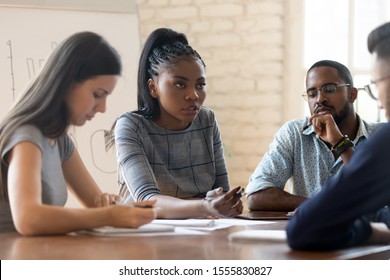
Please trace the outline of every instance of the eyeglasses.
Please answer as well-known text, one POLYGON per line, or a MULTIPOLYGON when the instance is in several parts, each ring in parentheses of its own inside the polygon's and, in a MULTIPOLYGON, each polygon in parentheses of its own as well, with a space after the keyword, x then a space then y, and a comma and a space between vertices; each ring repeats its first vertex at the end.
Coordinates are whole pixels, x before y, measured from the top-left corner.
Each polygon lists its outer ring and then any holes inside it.
POLYGON ((306 101, 310 100, 315 99, 318 97, 318 91, 321 91, 322 94, 326 96, 334 95, 339 87, 348 86, 349 88, 350 84, 342 84, 338 85, 333 83, 328 83, 323 85, 322 84, 321 88, 311 88, 302 94, 302 96, 306 101))
POLYGON ((378 100, 378 96, 379 92, 378 90, 377 83, 386 79, 390 78, 390 74, 388 75, 387 75, 377 79, 378 80, 373 81, 372 80, 370 84, 364 86, 364 90, 368 93, 371 98, 375 100, 378 100))

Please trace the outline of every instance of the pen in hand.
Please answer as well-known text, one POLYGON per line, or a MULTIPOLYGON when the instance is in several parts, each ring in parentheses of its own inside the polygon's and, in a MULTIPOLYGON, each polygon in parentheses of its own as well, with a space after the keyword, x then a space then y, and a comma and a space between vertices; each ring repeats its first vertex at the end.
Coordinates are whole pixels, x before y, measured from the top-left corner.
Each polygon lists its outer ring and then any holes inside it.
MULTIPOLYGON (((308 128, 312 125, 312 122, 311 122, 307 124, 303 127, 302 132, 308 128)), ((319 107, 318 105, 314 110, 313 113, 314 114, 318 111, 319 107)))
POLYGON ((309 128, 312 124, 313 123, 308 123, 310 124, 305 125, 302 130, 303 131, 309 128))
POLYGON ((240 190, 237 191, 234 196, 236 196, 237 198, 237 196, 241 197, 246 195, 245 190, 244 188, 240 187, 240 190))

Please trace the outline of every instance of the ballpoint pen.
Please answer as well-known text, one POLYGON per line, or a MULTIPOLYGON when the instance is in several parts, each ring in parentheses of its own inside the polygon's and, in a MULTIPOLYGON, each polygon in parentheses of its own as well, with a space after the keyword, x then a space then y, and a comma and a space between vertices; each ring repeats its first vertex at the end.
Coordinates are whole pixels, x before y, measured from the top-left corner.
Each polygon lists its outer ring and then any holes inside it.
POLYGON ((310 124, 305 125, 302 130, 302 132, 308 128, 312 125, 312 123, 308 123, 310 124))
MULTIPOLYGON (((302 131, 302 132, 308 128, 313 124, 311 123, 306 124, 303 128, 302 131)), ((315 114, 320 107, 318 105, 314 110, 313 114, 315 114)))

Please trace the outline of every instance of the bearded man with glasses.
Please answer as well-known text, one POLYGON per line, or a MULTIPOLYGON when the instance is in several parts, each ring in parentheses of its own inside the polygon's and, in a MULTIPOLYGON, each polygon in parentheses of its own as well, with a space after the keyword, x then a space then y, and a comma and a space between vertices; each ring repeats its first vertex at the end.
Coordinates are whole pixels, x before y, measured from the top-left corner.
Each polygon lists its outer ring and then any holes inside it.
POLYGON ((329 60, 321 60, 311 66, 306 75, 306 90, 302 95, 307 102, 312 116, 302 119, 289 121, 277 132, 268 152, 263 157, 250 179, 246 189, 248 206, 249 210, 268 211, 294 211, 302 202, 318 193, 327 180, 338 173, 344 164, 348 163, 356 147, 363 143, 367 138, 380 124, 370 124, 361 119, 355 112, 353 104, 357 97, 358 90, 354 86, 350 71, 343 64, 329 60), (289 192, 284 190, 287 182, 292 178, 289 192))
POLYGON ((372 71, 373 82, 366 88, 373 97, 378 100, 379 107, 385 110, 388 122, 378 129, 355 153, 348 164, 341 170, 339 174, 328 181, 317 195, 302 204, 289 222, 287 228, 288 243, 293 249, 308 250, 332 250, 369 243, 378 244, 390 244, 390 167, 389 163, 390 157, 389 145, 390 141, 390 21, 374 29, 368 36, 368 48, 374 59, 372 71))

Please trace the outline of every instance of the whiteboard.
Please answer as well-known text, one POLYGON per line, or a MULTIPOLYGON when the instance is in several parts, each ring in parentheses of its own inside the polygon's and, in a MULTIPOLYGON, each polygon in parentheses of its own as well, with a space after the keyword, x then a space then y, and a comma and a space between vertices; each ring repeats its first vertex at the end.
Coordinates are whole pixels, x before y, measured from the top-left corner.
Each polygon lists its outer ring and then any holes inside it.
POLYGON ((22 3, 23 5, 9 5, 0 0, 0 92, 1 96, 0 107, 0 116, 5 113, 18 95, 28 84, 32 78, 36 75, 50 53, 62 40, 77 31, 93 31, 102 35, 116 48, 121 56, 123 65, 123 74, 115 90, 108 99, 106 112, 102 114, 97 114, 93 121, 79 128, 71 128, 69 132, 85 164, 103 191, 117 194, 117 166, 114 149, 106 151, 105 146, 105 135, 116 118, 124 112, 136 108, 136 78, 138 58, 140 49, 140 41, 138 17, 132 1, 65 1, 65 5, 58 1, 21 1, 13 0, 12 4, 22 3), (105 2, 113 6, 95 5, 94 3, 105 2), (50 2, 51 6, 39 3, 50 2))

